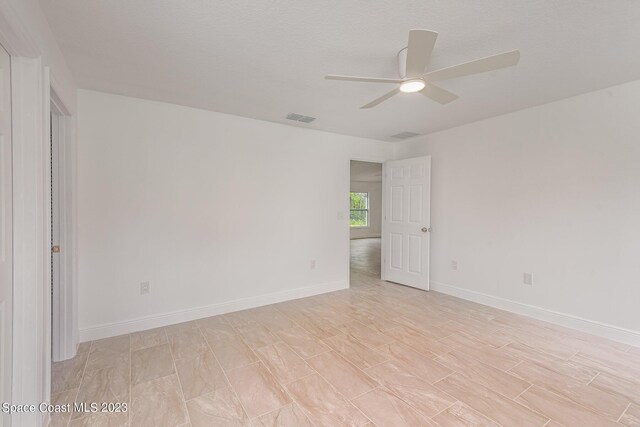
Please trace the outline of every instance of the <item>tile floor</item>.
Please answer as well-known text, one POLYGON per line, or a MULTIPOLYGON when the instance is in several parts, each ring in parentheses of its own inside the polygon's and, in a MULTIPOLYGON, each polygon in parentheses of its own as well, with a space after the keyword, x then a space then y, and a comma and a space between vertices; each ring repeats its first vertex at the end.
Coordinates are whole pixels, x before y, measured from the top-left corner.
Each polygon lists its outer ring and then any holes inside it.
POLYGON ((640 349, 434 292, 426 292, 379 281, 379 239, 353 240, 351 289, 83 344, 76 358, 53 365, 52 394, 53 403, 78 402, 128 402, 130 410, 123 414, 85 415, 78 413, 54 416, 52 426, 423 426, 545 426, 549 427, 640 426, 640 349))

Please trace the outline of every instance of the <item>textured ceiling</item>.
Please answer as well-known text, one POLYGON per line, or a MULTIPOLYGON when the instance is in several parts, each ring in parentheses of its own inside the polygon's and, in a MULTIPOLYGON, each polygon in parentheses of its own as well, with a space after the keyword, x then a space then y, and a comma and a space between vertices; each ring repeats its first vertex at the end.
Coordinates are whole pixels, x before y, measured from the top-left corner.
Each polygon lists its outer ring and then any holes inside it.
POLYGON ((80 87, 191 106, 265 120, 345 134, 395 141, 388 136, 404 131, 427 133, 633 80, 640 79, 640 0, 517 0, 464 1, 340 0, 315 1, 285 0, 138 0, 116 1, 94 0, 41 0, 46 15, 80 87), (429 68, 434 69, 517 48, 522 52, 518 67, 442 82, 441 86, 459 95, 460 99, 443 107, 417 94, 402 94, 369 111, 358 108, 393 88, 386 85, 323 80, 326 73, 387 77, 397 77, 396 52, 405 46, 409 28, 425 28, 440 32, 429 68), (290 111, 318 118, 309 125, 283 119, 290 111))

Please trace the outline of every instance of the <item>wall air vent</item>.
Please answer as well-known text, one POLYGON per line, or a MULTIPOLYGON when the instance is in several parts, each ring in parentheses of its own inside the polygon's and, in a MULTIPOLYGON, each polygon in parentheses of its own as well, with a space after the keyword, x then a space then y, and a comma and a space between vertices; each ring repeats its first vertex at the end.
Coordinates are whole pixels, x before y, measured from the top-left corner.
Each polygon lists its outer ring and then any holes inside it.
POLYGON ((313 122, 316 118, 314 117, 306 116, 294 113, 291 113, 286 116, 286 119, 300 122, 307 123, 313 122))
POLYGON ((420 135, 419 133, 412 132, 408 131, 404 131, 404 132, 399 133, 391 136, 391 138, 400 139, 406 139, 414 137, 420 135))

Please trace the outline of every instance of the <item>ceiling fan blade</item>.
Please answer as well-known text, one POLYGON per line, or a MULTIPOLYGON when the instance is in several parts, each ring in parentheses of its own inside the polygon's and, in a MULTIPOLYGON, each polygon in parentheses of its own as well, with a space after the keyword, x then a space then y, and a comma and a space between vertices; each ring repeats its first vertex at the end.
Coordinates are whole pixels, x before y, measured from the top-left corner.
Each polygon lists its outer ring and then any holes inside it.
POLYGON ((400 79, 368 77, 346 76, 340 75, 327 75, 324 79, 333 80, 354 81, 359 82, 382 83, 393 83, 397 84, 402 82, 404 80, 400 79))
POLYGON ((400 92, 399 88, 397 88, 393 90, 380 97, 365 105, 359 108, 363 109, 367 109, 372 108, 376 106, 386 100, 399 93, 400 92))
POLYGON ((439 103, 444 104, 450 103, 458 98, 458 96, 438 86, 432 84, 428 84, 424 89, 420 91, 421 94, 439 103))
POLYGON ((456 65, 427 73, 422 76, 429 82, 451 79, 464 76, 476 74, 516 65, 520 58, 520 53, 518 50, 507 52, 456 65))
POLYGON ((423 74, 431 56, 438 34, 438 33, 432 31, 419 29, 413 29, 415 30, 410 30, 407 50, 406 63, 406 73, 407 77, 419 77, 423 74))

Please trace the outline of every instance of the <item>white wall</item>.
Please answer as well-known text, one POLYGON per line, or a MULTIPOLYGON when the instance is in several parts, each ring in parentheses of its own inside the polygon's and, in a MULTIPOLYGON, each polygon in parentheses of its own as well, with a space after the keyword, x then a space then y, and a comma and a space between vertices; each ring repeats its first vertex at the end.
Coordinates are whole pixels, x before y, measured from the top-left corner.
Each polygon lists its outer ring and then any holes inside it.
POLYGON ((348 202, 350 157, 382 161, 393 156, 393 144, 270 123, 163 103, 87 91, 79 91, 79 139, 78 168, 79 322, 83 340, 169 323, 259 303, 346 287, 349 261, 348 202), (140 295, 139 286, 144 280, 151 283, 151 294, 140 295), (316 260, 316 270, 310 270, 310 260, 316 260))
POLYGON ((356 227, 350 229, 350 233, 351 239, 381 237, 382 209, 382 182, 351 181, 350 188, 352 192, 369 192, 369 227, 356 227))
POLYGON ((400 144, 395 155, 400 158, 427 154, 432 156, 432 279, 435 283, 486 294, 640 332, 640 85, 638 81, 432 134, 420 140, 400 144), (533 286, 523 285, 523 272, 533 272, 533 286), (458 260, 459 272, 450 270, 451 260, 458 260))

